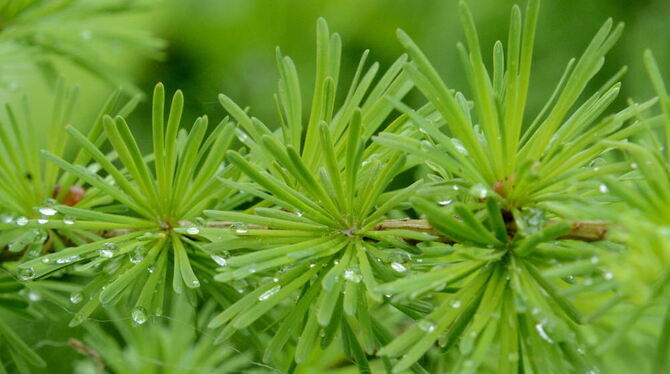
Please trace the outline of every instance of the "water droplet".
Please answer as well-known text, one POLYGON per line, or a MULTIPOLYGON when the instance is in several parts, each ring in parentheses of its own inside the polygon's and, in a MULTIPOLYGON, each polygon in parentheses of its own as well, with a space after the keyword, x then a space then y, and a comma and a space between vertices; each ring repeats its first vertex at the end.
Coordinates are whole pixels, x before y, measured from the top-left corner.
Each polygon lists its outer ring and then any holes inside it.
POLYGON ((215 254, 211 254, 210 256, 214 262, 215 261, 219 266, 226 266, 227 264, 227 259, 222 256, 215 254))
POLYGON ((599 263, 600 260, 599 259, 597 256, 594 256, 590 258, 590 262, 593 264, 595 264, 599 263))
POLYGON ((607 193, 608 191, 608 187, 604 184, 600 184, 599 187, 599 191, 602 193, 607 193))
POLYGON ((248 232, 248 230, 245 224, 241 223, 236 223, 231 226, 237 234, 243 234, 248 232))
POLYGON ((155 267, 151 266, 147 268, 148 273, 151 273, 149 274, 153 273, 154 269, 154 268, 155 267))
POLYGON ((360 275, 356 269, 348 269, 344 271, 343 277, 344 279, 355 283, 359 283, 362 279, 361 275, 360 275))
POLYGON ((18 275, 21 280, 29 280, 34 278, 36 274, 34 268, 30 267, 28 268, 22 268, 18 270, 18 275))
POLYGON ((488 193, 488 189, 482 184, 476 184, 471 187, 471 188, 469 192, 474 196, 480 199, 483 199, 487 197, 488 193))
POLYGON ((200 287, 200 281, 196 279, 191 282, 191 286, 194 287, 200 287))
POLYGON ((144 258, 145 248, 143 245, 139 245, 135 247, 133 254, 130 258, 130 262, 134 264, 140 263, 144 258))
POLYGON ((50 262, 51 261, 49 257, 43 257, 41 261, 42 263, 46 264, 50 262))
POLYGON ((607 280, 612 280, 614 278, 614 274, 611 272, 606 272, 603 276, 604 279, 607 280))
POLYGON ((454 201, 452 200, 440 200, 442 201, 438 201, 438 205, 445 206, 451 205, 450 204, 454 201))
POLYGON ((421 330, 430 333, 434 332, 436 327, 435 323, 428 319, 422 319, 417 323, 417 327, 421 330))
POLYGON ((277 285, 276 285, 258 296, 258 300, 260 301, 264 301, 268 299, 274 295, 280 290, 281 286, 277 285))
POLYGON ((395 262, 394 262, 390 264, 391 268, 397 272, 403 272, 407 271, 407 268, 402 264, 395 262))
POLYGON ((117 248, 115 243, 108 242, 104 243, 99 251, 99 255, 102 257, 107 258, 113 258, 117 248))
POLYGON ((460 140, 456 138, 453 138, 451 139, 456 150, 465 155, 469 154, 466 148, 460 140))
POLYGON ((456 309, 460 308, 462 304, 460 300, 453 300, 450 305, 451 305, 451 307, 456 309))
POLYGON ((69 299, 72 304, 77 304, 83 300, 83 296, 79 291, 71 293, 69 299))
POLYGON ((133 321, 136 325, 140 325, 144 324, 147 320, 146 310, 142 307, 137 307, 131 312, 131 317, 133 321))
POLYGON ((47 216, 40 216, 37 220, 38 224, 43 224, 41 225, 48 223, 48 218, 45 217, 47 216))
POLYGON ((22 216, 16 219, 16 224, 19 226, 23 226, 27 225, 29 221, 26 217, 22 216))
POLYGON ((304 214, 300 211, 296 211, 295 213, 298 217, 302 217, 303 215, 304 214))
POLYGON ((63 218, 63 223, 66 225, 74 225, 75 223, 75 218, 72 216, 68 215, 63 218))
POLYGON ((197 235, 200 233, 200 229, 196 226, 192 226, 188 228, 187 227, 186 233, 190 235, 197 235))
POLYGON ((35 302, 41 300, 41 296, 38 293, 34 292, 29 292, 28 295, 28 299, 31 301, 35 302))
POLYGON ((513 352, 508 354, 507 359, 511 362, 515 362, 519 360, 519 354, 517 352, 513 352))
POLYGON ((56 261, 57 264, 66 264, 74 262, 80 260, 80 257, 76 255, 72 255, 74 256, 71 256, 59 258, 56 261))
POLYGON ((554 342, 547 334, 544 329, 544 325, 541 323, 539 323, 535 325, 536 330, 542 339, 552 344, 554 344, 554 342))
POLYGON ((45 216, 53 216, 57 214, 58 212, 57 210, 52 207, 41 207, 37 209, 39 213, 45 216))
POLYGON ((637 169, 638 165, 634 162, 630 164, 630 167, 633 169, 637 169))

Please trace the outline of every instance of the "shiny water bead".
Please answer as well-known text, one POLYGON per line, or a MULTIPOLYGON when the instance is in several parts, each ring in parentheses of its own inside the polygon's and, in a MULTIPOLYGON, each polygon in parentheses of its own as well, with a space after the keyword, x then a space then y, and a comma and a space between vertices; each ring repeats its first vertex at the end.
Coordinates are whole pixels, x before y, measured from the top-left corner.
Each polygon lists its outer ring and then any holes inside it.
POLYGON ((44 216, 53 216, 57 214, 58 212, 55 208, 48 206, 46 207, 41 207, 37 209, 40 214, 44 216))
POLYGON ((360 283, 362 279, 362 277, 359 273, 357 269, 351 268, 353 269, 348 269, 344 271, 343 278, 346 280, 356 283, 360 283))
POLYGON ((27 225, 29 221, 27 217, 22 216, 18 218, 17 217, 16 221, 15 221, 18 226, 23 226, 27 225))
POLYGON ((213 254, 210 254, 211 259, 220 266, 226 266, 227 264, 227 260, 223 255, 215 253, 211 253, 213 254))
POLYGON ((83 296, 80 292, 76 291, 72 293, 71 293, 69 297, 70 302, 73 304, 77 304, 83 300, 83 296))
POLYGON ((452 141, 456 150, 465 155, 469 154, 466 148, 460 140, 456 138, 451 138, 452 141))
POLYGON ((535 326, 536 330, 542 339, 552 344, 555 342, 548 336, 548 335, 544 329, 544 324, 542 323, 537 323, 535 326))
POLYGON ((451 204, 452 204, 453 200, 449 199, 450 200, 442 200, 438 201, 438 205, 443 206, 447 206, 451 204))
POLYGON ((417 327, 421 330, 426 332, 431 333, 435 330, 436 326, 434 322, 428 319, 422 319, 417 323, 417 327))
POLYGON ((37 220, 38 224, 44 225, 45 224, 49 222, 48 218, 45 216, 40 216, 37 220))
POLYGON ((191 226, 187 228, 186 233, 190 235, 198 235, 200 232, 200 228, 196 226, 191 226))
POLYGON ((63 223, 66 225, 74 225, 76 222, 75 218, 72 216, 68 215, 63 218, 63 223))
POLYGON ((485 199, 488 195, 488 189, 482 184, 476 184, 471 187, 469 192, 474 196, 480 199, 485 199))
POLYGON ((76 255, 74 255, 72 256, 62 257, 57 259, 56 262, 58 264, 66 264, 78 261, 79 259, 80 261, 80 257, 76 255))
POLYGON ((264 301, 268 299, 277 293, 281 288, 281 286, 277 285, 276 285, 258 296, 258 300, 260 301, 264 301))
POLYGON ((144 260, 145 247, 142 245, 138 245, 134 248, 132 256, 130 258, 130 262, 134 263, 135 264, 139 263, 143 260, 144 260))
POLYGON ((390 264, 391 268, 397 272, 403 272, 407 271, 407 270, 406 266, 397 262, 394 262, 390 264))
POLYGON ((29 280, 34 278, 36 274, 35 269, 31 267, 29 268, 22 268, 18 270, 18 275, 21 280, 29 280))
POLYGON ((236 223, 231 226, 231 228, 238 234, 243 234, 248 232, 248 229, 246 225, 242 223, 236 223))
POLYGON ((142 307, 137 307, 131 312, 131 317, 133 321, 136 325, 140 325, 144 324, 147 320, 147 315, 146 310, 142 307))
POLYGON ((112 258, 115 254, 117 248, 116 244, 109 242, 107 242, 100 248, 99 253, 101 257, 110 258, 112 258))

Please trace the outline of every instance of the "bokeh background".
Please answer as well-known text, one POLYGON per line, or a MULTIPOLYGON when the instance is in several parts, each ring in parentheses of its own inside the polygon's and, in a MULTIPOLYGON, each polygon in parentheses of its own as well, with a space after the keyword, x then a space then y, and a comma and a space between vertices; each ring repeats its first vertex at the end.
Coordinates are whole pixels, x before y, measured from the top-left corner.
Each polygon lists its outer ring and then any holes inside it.
MULTIPOLYGON (((297 64, 305 94, 311 92, 314 68, 315 26, 318 17, 324 17, 329 23, 331 30, 340 33, 343 41, 343 83, 351 77, 361 54, 366 48, 371 50, 369 61, 378 61, 384 69, 404 52, 395 35, 397 27, 406 30, 423 49, 452 87, 467 92, 455 44, 464 39, 459 21, 457 0, 231 0, 156 0, 151 8, 132 16, 113 19, 108 27, 126 28, 130 26, 144 29, 167 42, 164 57, 158 60, 109 50, 100 55, 127 75, 148 96, 156 82, 164 82, 169 90, 182 89, 186 97, 186 121, 191 122, 202 113, 217 121, 225 114, 217 100, 217 93, 225 93, 243 106, 249 106, 253 115, 272 125, 277 121, 272 96, 276 89, 275 47, 280 46, 283 53, 292 57, 297 64)), ((536 112, 550 94, 569 58, 579 56, 603 22, 610 17, 626 25, 624 35, 609 55, 605 66, 595 83, 602 82, 622 66, 630 68, 623 80, 623 89, 615 106, 621 106, 630 98, 641 100, 653 96, 642 64, 642 52, 648 47, 654 51, 665 76, 670 76, 670 0, 543 0, 541 8, 533 66, 529 111, 536 112)), ((474 13, 486 58, 490 61, 492 44, 499 39, 506 43, 510 8, 515 2, 524 7, 525 1, 503 0, 466 0, 474 13)), ((86 127, 111 88, 83 71, 63 65, 66 80, 81 85, 83 99, 79 104, 79 125, 86 127)), ((148 140, 150 100, 145 100, 130 120, 140 137, 148 140)), ((45 91, 35 88, 43 84, 36 73, 34 78, 20 85, 28 93, 45 91)), ((414 92, 408 100, 419 103, 420 97, 414 92)), ((81 42, 96 43, 95 35, 81 42)))

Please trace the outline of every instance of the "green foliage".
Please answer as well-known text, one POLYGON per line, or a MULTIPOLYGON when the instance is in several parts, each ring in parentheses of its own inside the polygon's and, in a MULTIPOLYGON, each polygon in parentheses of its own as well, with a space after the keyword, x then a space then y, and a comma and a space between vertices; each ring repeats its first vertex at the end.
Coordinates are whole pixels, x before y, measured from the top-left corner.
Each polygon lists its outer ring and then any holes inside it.
MULTIPOLYGON (((0 3, 0 61, 6 70, 13 71, 12 65, 19 67, 28 63, 33 63, 48 80, 55 81, 59 76, 56 61, 67 61, 115 86, 125 86, 135 94, 139 93, 139 89, 133 85, 104 58, 111 48, 117 49, 122 48, 155 57, 160 57, 159 49, 164 45, 163 41, 154 38, 143 32, 132 29, 121 30, 105 25, 105 19, 138 11, 148 6, 143 0, 108 0, 98 1, 76 0, 13 0, 0 3)), ((16 89, 16 82, 12 82, 10 77, 0 77, 3 81, 7 79, 9 88, 16 89)))
MULTIPOLYGON (((230 115, 211 128, 207 116, 198 117, 188 130, 183 126, 184 96, 178 90, 167 109, 163 84, 155 85, 151 114, 151 150, 144 154, 127 120, 140 96, 118 109, 119 93, 112 95, 86 134, 70 124, 77 92, 58 82, 47 139, 36 132, 27 101, 19 112, 9 105, 0 127, 0 245, 4 274, 0 281, 0 313, 49 314, 35 297, 69 310, 62 300, 65 293, 76 310, 69 326, 82 326, 86 337, 69 343, 89 359, 76 367, 79 372, 211 372, 386 372, 531 373, 667 371, 670 338, 668 216, 670 197, 670 98, 651 51, 644 58, 658 97, 614 111, 608 109, 619 93, 622 69, 588 94, 623 26, 606 21, 579 59, 571 59, 543 110, 531 117, 528 108, 539 1, 530 0, 525 14, 513 6, 507 44, 494 43, 491 68, 486 66, 472 14, 464 3, 459 6, 468 47, 458 46, 468 84, 467 94, 451 89, 409 35, 399 30, 398 38, 407 51, 381 74, 379 64, 367 65, 368 51, 364 52, 350 83, 341 83, 341 41, 321 18, 317 23, 315 77, 311 99, 304 95, 295 63, 278 50, 277 126, 261 121, 224 94, 218 100, 230 115), (416 86, 427 102, 414 109, 405 96, 416 86), (79 150, 73 155, 67 150, 67 139, 79 150), (95 313, 112 322, 105 327, 95 313), (652 114, 658 103, 662 114, 652 114)), ((0 325, 2 369, 27 372, 46 363, 2 318, 0 325)), ((4 16, 16 25, 33 12, 43 11, 44 18, 82 15, 76 1, 38 2, 4 5, 4 16)), ((110 8, 82 8, 91 12, 127 11, 135 2, 124 2, 110 8)))

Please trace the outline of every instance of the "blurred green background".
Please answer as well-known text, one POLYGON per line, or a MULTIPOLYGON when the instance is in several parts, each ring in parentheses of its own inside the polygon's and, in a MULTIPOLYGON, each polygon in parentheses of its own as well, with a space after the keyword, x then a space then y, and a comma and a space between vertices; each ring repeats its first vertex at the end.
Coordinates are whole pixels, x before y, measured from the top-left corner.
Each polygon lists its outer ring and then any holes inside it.
MULTIPOLYGON (((277 122, 272 95, 276 89, 275 47, 280 46, 283 53, 292 57, 297 65, 306 94, 311 92, 314 67, 315 24, 318 17, 325 17, 332 30, 341 34, 343 42, 342 77, 345 83, 351 77, 361 54, 366 48, 371 50, 369 61, 379 61, 384 69, 403 51, 395 36, 395 29, 401 28, 408 32, 423 49, 452 87, 467 92, 455 45, 463 36, 457 10, 457 0, 213 0, 160 0, 151 9, 131 17, 117 18, 114 25, 120 28, 131 26, 142 28, 167 41, 165 57, 160 61, 115 53, 104 54, 148 95, 157 81, 164 82, 169 90, 182 89, 186 97, 186 122, 192 122, 197 115, 206 114, 216 121, 225 115, 217 100, 217 93, 225 93, 243 106, 250 106, 252 114, 271 125, 277 122)), ((624 35, 612 52, 596 82, 605 80, 623 65, 629 66, 617 105, 621 106, 629 97, 639 101, 653 95, 642 65, 642 52, 647 48, 653 49, 665 76, 670 75, 670 0, 543 0, 535 49, 529 110, 534 113, 549 96, 568 60, 579 56, 602 23, 609 17, 626 24, 624 35)), ((525 8, 525 1, 501 0, 466 0, 474 13, 486 58, 490 61, 492 44, 499 39, 506 43, 510 8, 515 2, 525 8)), ((110 88, 77 69, 66 69, 66 80, 82 85, 83 99, 79 105, 82 125, 91 119, 110 88)), ((149 123, 147 99, 131 118, 131 125, 147 140, 149 123)), ((413 91, 410 101, 417 102, 421 99, 413 91)), ((25 90, 40 84, 37 78, 25 90)))

